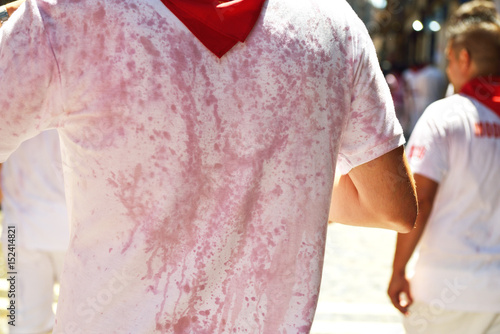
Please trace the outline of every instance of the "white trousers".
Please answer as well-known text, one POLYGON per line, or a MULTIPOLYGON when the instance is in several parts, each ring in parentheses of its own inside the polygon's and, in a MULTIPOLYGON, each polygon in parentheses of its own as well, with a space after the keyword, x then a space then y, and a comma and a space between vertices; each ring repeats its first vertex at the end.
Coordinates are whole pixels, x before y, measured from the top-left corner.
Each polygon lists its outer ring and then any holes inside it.
MULTIPOLYGON (((9 334, 45 334, 53 329, 54 322, 54 314, 52 308, 54 297, 54 284, 59 281, 65 252, 52 252, 31 250, 24 248, 17 247, 15 254, 15 270, 17 274, 15 276, 15 326, 8 325, 9 334)), ((6 264, 8 252, 4 244, 3 251, 6 264)), ((11 320, 7 317, 7 321, 11 320)))
POLYGON ((409 310, 410 314, 404 318, 403 323, 407 334, 493 334, 500 334, 500 313, 488 312, 468 312, 437 309, 425 303, 414 301, 409 310))

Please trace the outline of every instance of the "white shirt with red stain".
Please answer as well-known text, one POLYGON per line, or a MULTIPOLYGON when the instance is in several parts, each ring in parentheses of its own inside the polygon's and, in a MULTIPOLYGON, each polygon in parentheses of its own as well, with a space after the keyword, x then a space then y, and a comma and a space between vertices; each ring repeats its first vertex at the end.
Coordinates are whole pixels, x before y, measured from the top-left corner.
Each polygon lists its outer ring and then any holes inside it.
POLYGON ((0 160, 4 160, 21 141, 46 128, 57 128, 60 135, 71 225, 71 239, 63 273, 55 333, 309 333, 319 292, 330 197, 336 163, 344 173, 403 144, 402 130, 395 117, 391 97, 366 29, 345 1, 309 1, 269 0, 247 41, 237 45, 220 59, 204 47, 159 0, 27 1, 0 30, 0 115, 0 160))

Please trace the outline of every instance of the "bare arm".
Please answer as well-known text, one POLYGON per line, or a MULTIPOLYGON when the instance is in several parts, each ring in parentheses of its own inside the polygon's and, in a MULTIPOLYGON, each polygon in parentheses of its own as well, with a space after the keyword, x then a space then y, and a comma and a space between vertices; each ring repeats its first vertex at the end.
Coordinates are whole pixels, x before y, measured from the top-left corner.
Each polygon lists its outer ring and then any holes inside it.
POLYGON ((25 0, 19 0, 17 1, 16 1, 9 3, 5 5, 9 16, 13 14, 25 0))
POLYGON ((402 146, 374 160, 353 169, 346 175, 337 178, 332 197, 332 202, 330 210, 330 221, 349 225, 386 228, 407 234, 413 227, 417 214, 417 205, 415 187, 404 152, 404 148, 402 146))
POLYGON ((406 276, 406 266, 414 251, 423 233, 431 211, 433 206, 434 200, 438 187, 438 183, 422 175, 414 174, 415 182, 417 187, 417 191, 419 207, 419 213, 415 227, 409 234, 398 234, 394 259, 393 266, 393 273, 389 285, 388 294, 394 306, 401 312, 406 314, 413 300, 410 291, 410 286, 406 276), (401 297, 404 292, 408 298, 407 303, 402 301, 401 297))
MULTIPOLYGON (((20 0, 16 1, 6 4, 5 7, 9 16, 10 17, 19 7, 25 0, 20 0)), ((1 22, 0 25, 1 27, 1 22)))

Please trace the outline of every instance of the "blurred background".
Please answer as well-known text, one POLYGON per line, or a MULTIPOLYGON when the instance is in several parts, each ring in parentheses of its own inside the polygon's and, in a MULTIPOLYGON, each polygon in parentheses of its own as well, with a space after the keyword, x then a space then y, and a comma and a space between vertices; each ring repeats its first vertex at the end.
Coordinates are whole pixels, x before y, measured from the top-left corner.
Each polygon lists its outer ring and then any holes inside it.
POLYGON ((444 58, 443 54, 446 43, 444 31, 447 19, 459 6, 468 1, 454 0, 347 0, 365 24, 375 44, 382 68, 386 72, 395 69, 402 69, 427 63, 433 63, 444 69, 444 58))

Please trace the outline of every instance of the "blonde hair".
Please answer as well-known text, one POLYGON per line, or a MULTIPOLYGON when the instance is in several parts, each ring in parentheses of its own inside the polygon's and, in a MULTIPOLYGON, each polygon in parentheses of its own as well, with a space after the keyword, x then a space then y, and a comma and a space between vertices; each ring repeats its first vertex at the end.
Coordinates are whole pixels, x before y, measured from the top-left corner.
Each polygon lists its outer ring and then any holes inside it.
POLYGON ((463 21, 490 22, 500 24, 500 17, 496 9, 495 5, 492 1, 482 0, 475 0, 462 4, 453 15, 450 20, 450 24, 453 25, 463 21))
POLYGON ((467 51, 478 70, 478 75, 484 76, 487 75, 500 75, 500 23, 481 20, 475 16, 471 16, 466 19, 458 21, 448 27, 448 37, 450 42, 450 46, 457 55, 463 48, 467 51))

